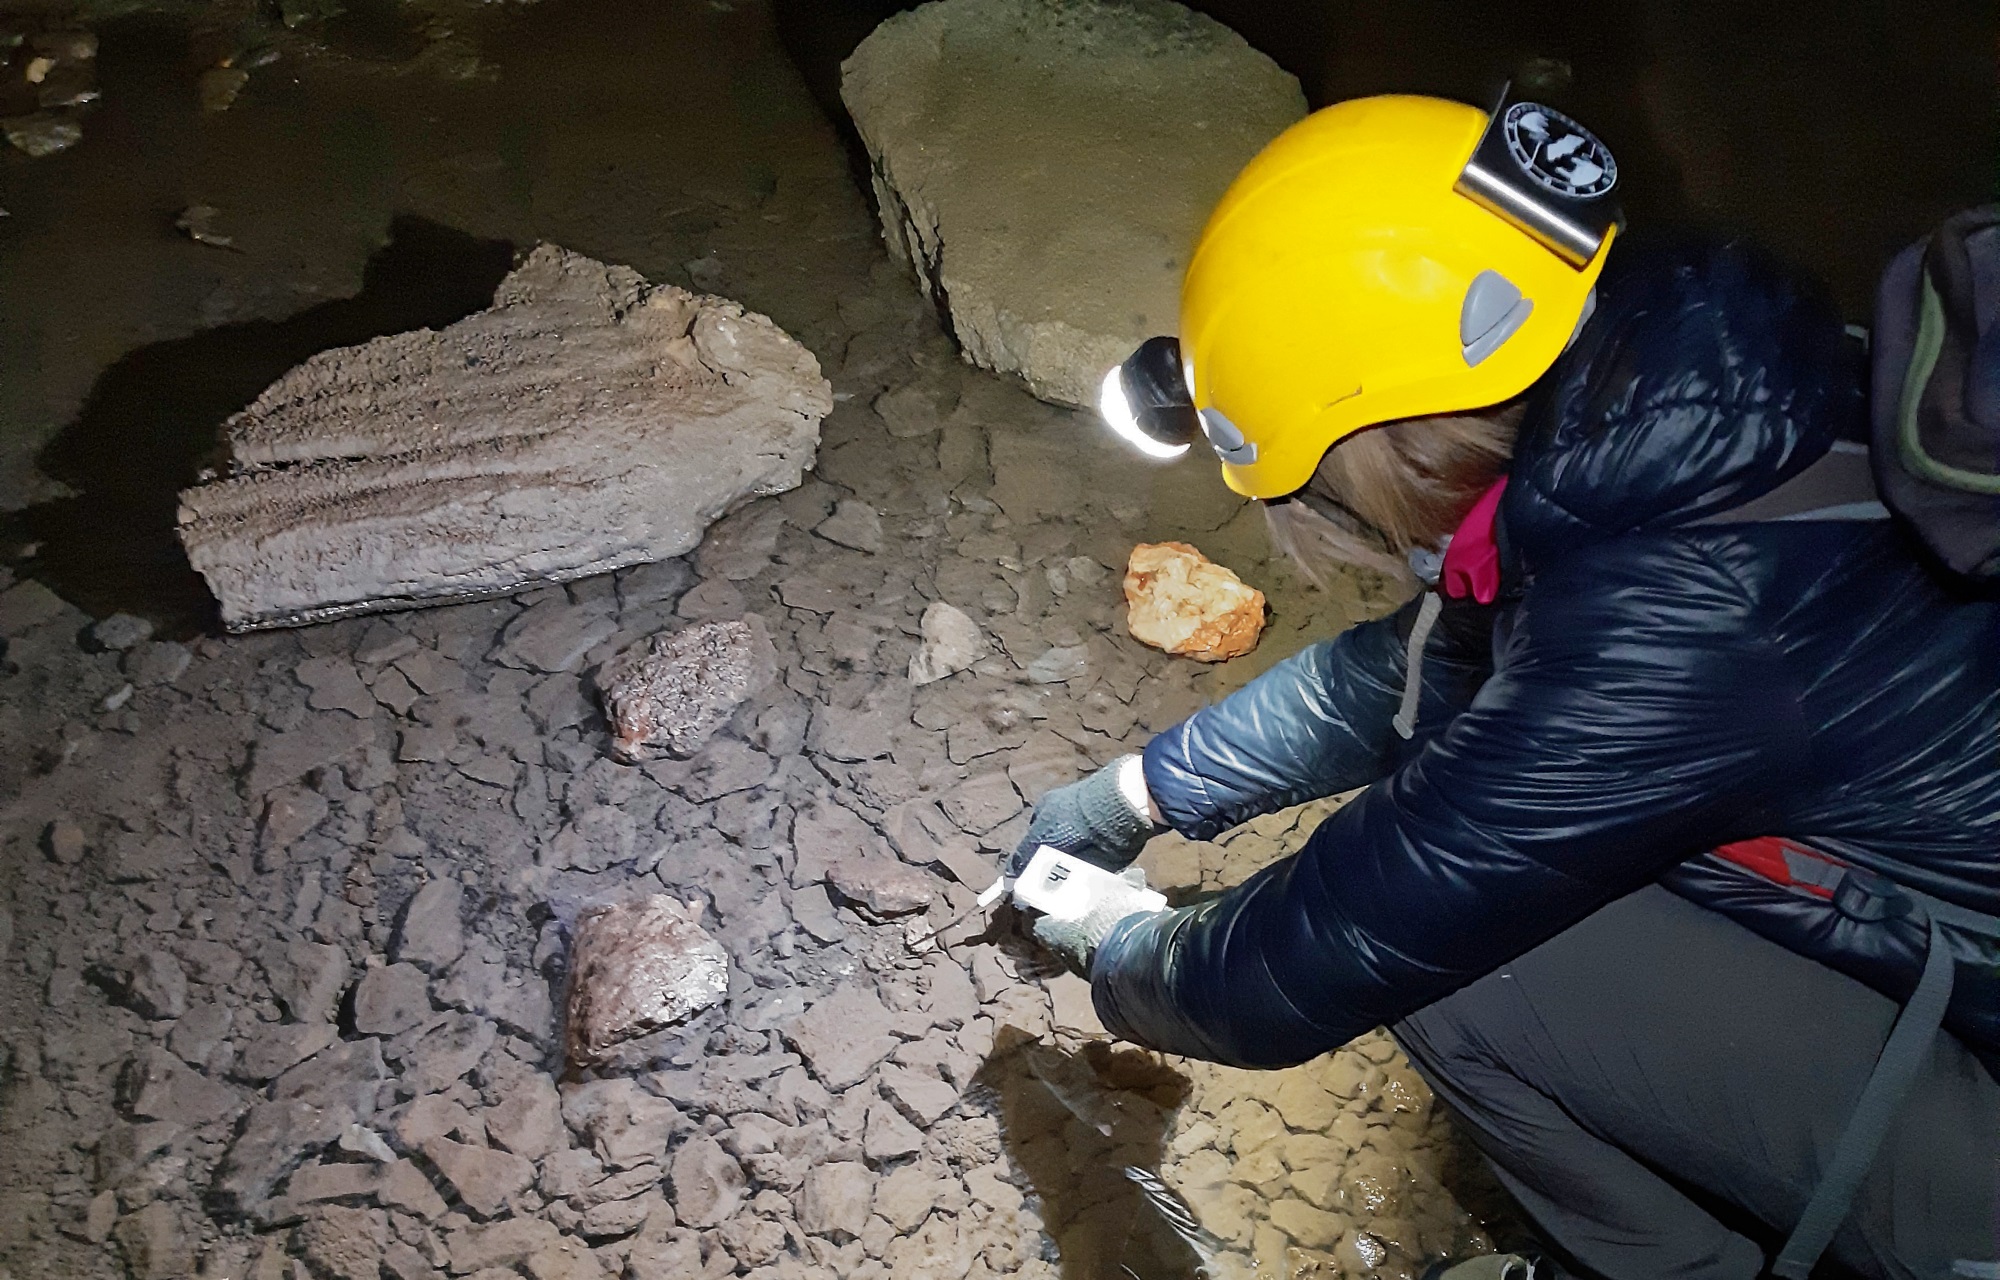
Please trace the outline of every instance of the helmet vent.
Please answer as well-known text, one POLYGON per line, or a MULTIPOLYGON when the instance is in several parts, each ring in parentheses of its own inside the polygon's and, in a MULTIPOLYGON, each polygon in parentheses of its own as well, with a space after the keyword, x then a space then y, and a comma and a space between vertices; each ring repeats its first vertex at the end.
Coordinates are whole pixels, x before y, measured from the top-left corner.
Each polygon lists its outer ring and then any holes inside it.
POLYGON ((1534 306, 1512 282, 1496 271, 1489 269, 1479 273, 1468 288, 1461 308, 1460 335, 1464 360, 1469 367, 1482 363, 1525 323, 1534 306))

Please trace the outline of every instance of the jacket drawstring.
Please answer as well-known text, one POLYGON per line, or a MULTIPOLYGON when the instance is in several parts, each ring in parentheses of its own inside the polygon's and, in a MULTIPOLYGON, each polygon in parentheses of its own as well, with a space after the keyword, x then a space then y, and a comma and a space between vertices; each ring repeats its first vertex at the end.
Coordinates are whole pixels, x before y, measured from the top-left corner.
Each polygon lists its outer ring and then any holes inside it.
POLYGON ((1395 731, 1406 741, 1414 736, 1415 720, 1421 693, 1421 676, 1425 646, 1442 609, 1442 597, 1436 591, 1426 593, 1416 620, 1408 638, 1406 650, 1406 676, 1399 710, 1392 722, 1395 731))

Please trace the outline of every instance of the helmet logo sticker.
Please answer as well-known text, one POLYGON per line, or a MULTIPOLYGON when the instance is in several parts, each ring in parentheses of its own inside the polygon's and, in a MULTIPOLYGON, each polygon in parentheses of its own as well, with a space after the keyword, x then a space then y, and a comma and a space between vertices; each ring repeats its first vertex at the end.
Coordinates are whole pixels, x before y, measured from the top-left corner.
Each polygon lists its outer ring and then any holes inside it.
POLYGON ((1593 133, 1561 112, 1534 102, 1516 102, 1507 109, 1503 123, 1508 150, 1523 172, 1549 191, 1571 199, 1591 199, 1609 192, 1617 181, 1617 166, 1609 150, 1593 133))

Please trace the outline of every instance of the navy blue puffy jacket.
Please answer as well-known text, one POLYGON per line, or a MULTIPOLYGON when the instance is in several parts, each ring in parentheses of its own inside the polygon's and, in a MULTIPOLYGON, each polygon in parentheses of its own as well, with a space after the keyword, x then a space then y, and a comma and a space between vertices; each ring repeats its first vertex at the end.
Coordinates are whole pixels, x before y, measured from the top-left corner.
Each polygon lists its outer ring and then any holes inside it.
MULTIPOLYGON (((1738 840, 1781 834, 1966 907, 2000 914, 2000 603, 1969 597, 1919 563, 1906 536, 1890 523, 1690 524, 1768 491, 1818 458, 1837 437, 1863 438, 1861 374, 1834 313, 1776 269, 1739 246, 1623 246, 1613 252, 1593 319, 1533 393, 1497 525, 1506 577, 1496 605, 1448 604, 1426 650, 1417 736, 1406 743, 1392 731, 1414 606, 1311 647, 1151 741, 1144 756, 1147 785, 1172 828, 1204 839, 1262 813, 1367 784, 1298 853, 1203 905, 1121 925, 1099 950, 1092 974, 1097 1011, 1114 1032, 1161 1049, 1248 1067, 1296 1064, 1406 1015, 1504 964, 1622 895, 1654 880, 1902 999, 1915 984, 1925 937, 1914 924, 1850 920, 1821 899, 1759 878, 1704 852, 1738 840)), ((2000 1047, 2000 970, 1963 967, 1948 1026, 1979 1048, 2000 1047)))

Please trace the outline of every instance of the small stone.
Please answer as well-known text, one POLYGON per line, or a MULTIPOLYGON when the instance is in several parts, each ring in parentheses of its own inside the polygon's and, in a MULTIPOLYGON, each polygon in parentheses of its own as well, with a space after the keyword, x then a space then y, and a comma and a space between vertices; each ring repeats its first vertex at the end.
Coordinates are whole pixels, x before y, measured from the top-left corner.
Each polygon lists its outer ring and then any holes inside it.
POLYGON ((139 687, 154 687, 173 684, 189 669, 194 654, 185 644, 169 641, 146 641, 128 651, 121 663, 121 669, 139 687))
POLYGON ((1271 1105, 1279 1114, 1289 1128, 1304 1133, 1318 1133, 1327 1129, 1341 1110, 1341 1104, 1316 1077, 1316 1073, 1308 1070, 1287 1072, 1278 1088, 1267 1095, 1271 1105))
POLYGON ((778 539, 784 525, 784 512, 776 503, 754 503, 717 522, 707 530, 695 557, 703 578, 719 578, 726 581, 743 581, 754 577, 774 564, 778 539))
POLYGON ((314 1275, 336 1280, 379 1280, 381 1262, 389 1237, 387 1215, 378 1210, 327 1205, 308 1213, 298 1232, 298 1244, 314 1275))
POLYGON ((1332 1249, 1346 1226, 1343 1218, 1293 1198, 1285 1197, 1272 1204, 1269 1212, 1271 1222, 1300 1246, 1315 1249, 1332 1249))
POLYGON ((353 663, 345 658, 333 657, 317 657, 302 661, 294 671, 295 677, 310 690, 308 704, 316 710, 339 710, 358 718, 366 718, 374 714, 376 707, 375 696, 361 679, 353 663))
POLYGON ((820 1083, 830 1090, 840 1092, 866 1078, 873 1068, 895 1050, 898 1040, 890 1033, 893 1017, 872 989, 860 986, 845 986, 814 1004, 808 1011, 783 1029, 784 1039, 799 1053, 820 1083))
POLYGON ((1026 670, 1030 680, 1038 684, 1062 683, 1083 678, 1088 674, 1088 648, 1084 645, 1052 647, 1030 662, 1026 670))
POLYGON ((164 951, 149 950, 142 953, 131 969, 125 985, 125 1003, 144 1017, 152 1019, 179 1018, 187 1010, 187 978, 178 960, 164 951))
POLYGON ((749 613, 737 621, 701 621, 677 632, 659 635, 606 664, 598 678, 613 731, 613 755, 636 762, 660 751, 682 758, 694 754, 741 703, 771 684, 777 671, 776 655, 761 617, 749 613))
POLYGON ((509 623, 503 633, 499 657, 506 664, 551 673, 566 671, 577 665, 587 653, 617 632, 616 619, 572 604, 559 594, 530 607, 509 623))
POLYGON ((407 1149, 419 1149, 434 1138, 456 1135, 460 1139, 474 1145, 482 1145, 485 1134, 483 1126, 464 1105, 449 1098, 437 1095, 420 1096, 410 1103, 397 1120, 394 1131, 400 1143, 407 1149))
POLYGON ((382 1164, 392 1163, 396 1158, 394 1152, 377 1132, 362 1125, 355 1124, 346 1127, 338 1141, 340 1151, 362 1156, 382 1164))
POLYGON ((19 636, 62 616, 68 607, 59 596, 39 582, 29 580, 16 583, 0 592, 0 635, 19 636))
POLYGON ((36 113, 0 119, 0 131, 9 143, 32 158, 40 158, 65 150, 81 141, 83 134, 80 124, 47 112, 36 113))
POLYGON ((920 622, 922 646, 910 661, 908 675, 913 685, 923 686, 967 669, 989 652, 988 642, 976 623, 960 609, 942 600, 927 605, 920 622))
POLYGON ((676 1153, 670 1167, 669 1180, 675 1213, 682 1222, 697 1228, 713 1227, 730 1218, 740 1206, 745 1194, 747 1179, 739 1162, 725 1151, 712 1137, 697 1135, 684 1143, 676 1153))
POLYGON ((264 1083, 331 1046, 339 1037, 338 1028, 328 1022, 307 1022, 262 1027, 241 1045, 232 1072, 236 1077, 254 1083, 264 1083))
POLYGON ((202 110, 212 113, 224 112, 231 107, 249 81, 249 72, 237 67, 214 67, 203 72, 197 82, 198 95, 202 110))
POLYGON ((405 1159, 386 1162, 381 1169, 375 1194, 379 1203, 386 1207, 404 1210, 428 1221, 434 1221, 447 1213, 447 1204, 426 1175, 414 1162, 405 1159))
POLYGON ((84 1229, 84 1237, 93 1244, 100 1244, 109 1239, 119 1217, 119 1206, 117 1192, 106 1189, 94 1196, 87 1206, 84 1229))
POLYGON ((168 1039, 168 1047, 186 1062, 197 1067, 206 1064, 231 1028, 233 1016, 228 1006, 215 1003, 203 1003, 192 1006, 176 1021, 168 1039))
POLYGON ((728 991, 728 953, 698 925, 699 911, 667 895, 652 895, 636 903, 588 909, 578 918, 571 958, 566 1037, 568 1060, 580 1067, 595 1065, 620 1044, 682 1021, 720 1001, 728 991))
POLYGON ((688 1123, 671 1101, 642 1091, 631 1079, 596 1080, 574 1088, 562 1099, 561 1116, 570 1126, 589 1138, 601 1163, 609 1170, 626 1170, 661 1161, 671 1137, 688 1123))
POLYGON ((180 1280, 194 1273, 195 1260, 190 1243, 173 1208, 165 1202, 157 1200, 118 1221, 114 1232, 133 1280, 180 1280))
POLYGON ((294 1172, 286 1187, 285 1198, 297 1204, 375 1196, 381 1176, 378 1166, 350 1163, 320 1163, 306 1165, 294 1172))
POLYGON ((544 1219, 537 1217, 517 1217, 490 1224, 463 1227, 452 1232, 446 1245, 453 1274, 476 1273, 496 1268, 511 1268, 526 1262, 530 1257, 561 1245, 563 1237, 559 1229, 544 1219))
POLYGON ((130 1113, 137 1118, 170 1122, 193 1129, 241 1110, 243 1100, 236 1090, 196 1073, 163 1048, 149 1047, 132 1059, 121 1078, 121 1091, 130 1101, 130 1113))
POLYGON ((411 899, 403 915, 396 939, 395 956, 398 961, 411 963, 433 972, 446 968, 464 949, 462 918, 464 887, 455 879, 439 878, 424 885, 411 899))
POLYGON ((942 811, 963 830, 974 835, 984 835, 1022 811, 1025 805, 1005 772, 995 770, 972 776, 944 797, 940 803, 942 811))
POLYGON ((451 1014, 420 1039, 409 1054, 410 1065, 405 1076, 407 1086, 421 1093, 445 1090, 480 1064, 489 1052, 497 1036, 496 1028, 488 1020, 467 1014, 451 1014))
POLYGON ((300 786, 283 786, 272 791, 267 797, 258 832, 258 854, 269 870, 276 867, 277 861, 292 844, 318 826, 330 812, 329 802, 316 791, 300 786))
POLYGON ((828 869, 828 881, 842 896, 861 905, 874 915, 882 917, 901 915, 926 909, 936 897, 937 884, 932 876, 903 862, 885 856, 851 855, 832 860, 828 869))
POLYGON ((527 1189, 534 1181, 534 1167, 529 1161, 512 1153, 458 1143, 445 1138, 434 1138, 422 1146, 423 1153, 447 1180, 463 1202, 483 1218, 497 1217, 512 1199, 527 1189))
POLYGON ((1132 552, 1124 581, 1128 629, 1134 638, 1166 652, 1207 662, 1220 662, 1253 651, 1266 621, 1264 594, 1244 584, 1232 571, 1213 563, 1187 542, 1140 544, 1132 552))
POLYGON ((416 638, 379 618, 369 624, 353 653, 356 662, 371 666, 391 663, 416 652, 419 647, 416 638))
POLYGON ((655 1189, 635 1197, 601 1203, 586 1211, 577 1229, 588 1237, 622 1236, 635 1231, 654 1213, 666 1205, 664 1197, 655 1189))
POLYGON ((124 651, 151 637, 154 629, 151 621, 123 612, 112 614, 92 625, 89 630, 90 637, 99 649, 107 651, 124 651))
POLYGON ((884 544, 880 515, 873 507, 856 499, 843 499, 838 502, 832 515, 815 527, 814 533, 839 545, 869 553, 878 553, 884 544))
POLYGON ((526 1074, 510 1082, 499 1102, 482 1113, 489 1136, 503 1148, 531 1160, 539 1160, 564 1143, 564 1132, 561 1099, 551 1081, 541 1074, 526 1074))
POLYGON ((958 1090, 938 1077, 910 1070, 888 1069, 881 1073, 881 1086, 883 1093, 902 1114, 921 1127, 928 1128, 957 1106, 959 1099, 958 1090))
POLYGON ((427 976, 413 964, 400 963, 369 970, 357 988, 354 998, 354 1027, 364 1035, 392 1036, 419 1026, 431 1017, 427 976))
POLYGON ((348 964, 345 953, 332 945, 295 941, 268 951, 262 958, 262 964, 275 996, 294 1020, 305 1022, 330 1021, 347 978, 348 964))
POLYGON ((946 1184, 936 1169, 917 1163, 895 1169, 877 1183, 872 1209, 902 1233, 914 1232, 945 1198, 946 1184))
POLYGON ((799 1193, 798 1220, 803 1231, 840 1243, 858 1238, 870 1214, 875 1178, 867 1166, 857 1161, 838 1161, 815 1167, 806 1174, 799 1193))
POLYGON ((81 861, 86 851, 85 835, 80 826, 69 819, 61 818, 50 823, 44 834, 44 845, 51 859, 62 866, 74 865, 81 861))
POLYGON ((896 1160, 921 1151, 923 1143, 922 1134, 887 1102, 878 1099, 871 1102, 867 1110, 863 1138, 863 1152, 871 1161, 882 1162, 896 1160))

